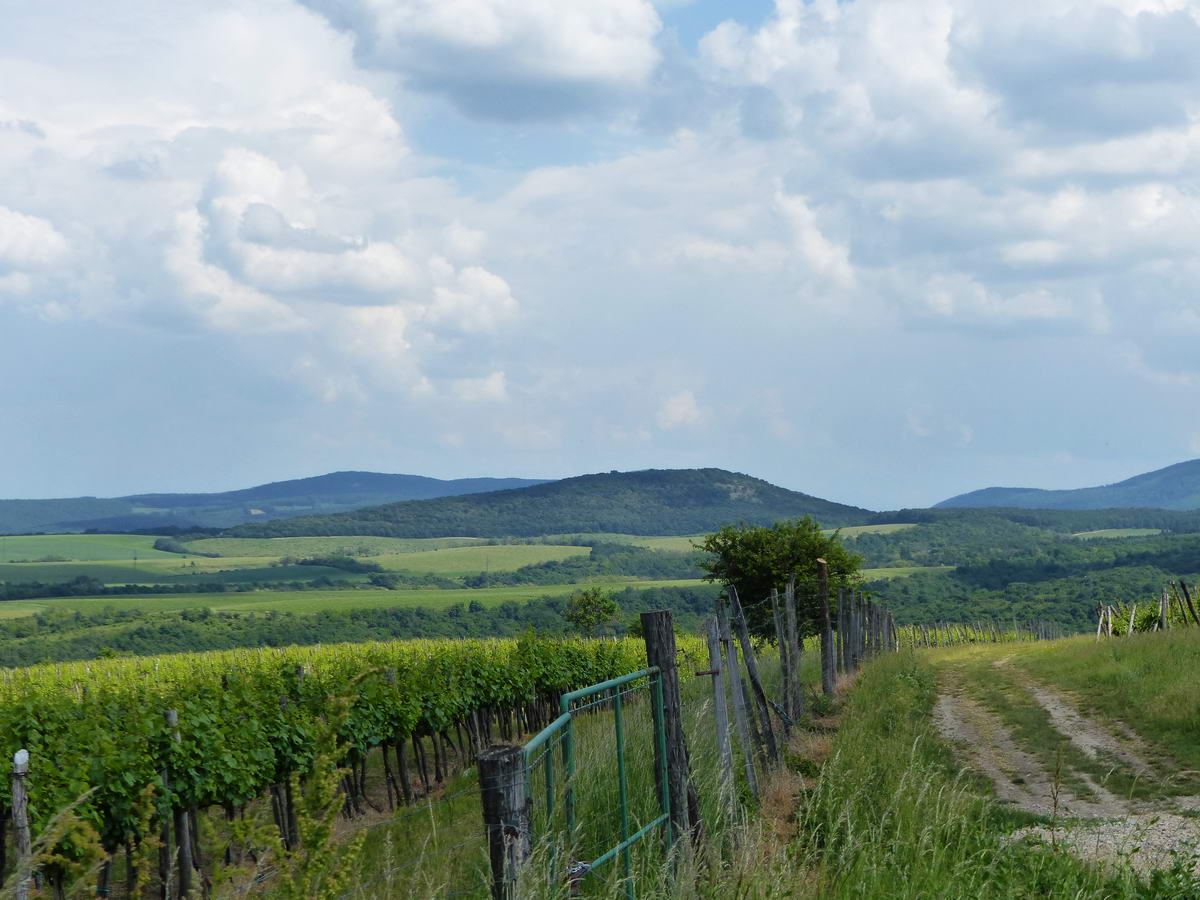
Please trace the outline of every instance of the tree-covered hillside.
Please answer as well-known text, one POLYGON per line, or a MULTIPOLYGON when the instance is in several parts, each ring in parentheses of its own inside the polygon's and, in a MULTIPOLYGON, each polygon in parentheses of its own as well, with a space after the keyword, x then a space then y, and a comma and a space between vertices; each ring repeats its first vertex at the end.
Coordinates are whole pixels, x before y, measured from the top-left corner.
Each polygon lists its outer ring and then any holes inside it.
POLYGON ((1088 510, 1128 507, 1140 507, 1185 510, 1200 509, 1200 460, 1191 460, 1139 475, 1111 485, 1067 490, 992 487, 952 497, 937 504, 938 508, 988 507, 1088 510))
POLYGON ((239 526, 228 533, 235 537, 274 537, 321 535, 368 535, 402 537, 463 536, 496 537, 581 532, 614 532, 645 535, 685 535, 709 531, 727 523, 772 524, 776 521, 810 515, 826 526, 862 523, 872 517, 872 512, 778 487, 760 479, 719 469, 684 469, 586 475, 514 490, 391 504, 330 516, 306 516, 275 522, 239 526))
POLYGON ((288 480, 227 492, 207 493, 140 494, 114 498, 85 497, 61 499, 0 500, 0 534, 42 532, 129 531, 200 526, 222 528, 249 521, 267 520, 310 513, 334 513, 375 504, 518 488, 543 483, 539 480, 511 478, 470 478, 446 480, 414 475, 345 471, 308 478, 288 480))

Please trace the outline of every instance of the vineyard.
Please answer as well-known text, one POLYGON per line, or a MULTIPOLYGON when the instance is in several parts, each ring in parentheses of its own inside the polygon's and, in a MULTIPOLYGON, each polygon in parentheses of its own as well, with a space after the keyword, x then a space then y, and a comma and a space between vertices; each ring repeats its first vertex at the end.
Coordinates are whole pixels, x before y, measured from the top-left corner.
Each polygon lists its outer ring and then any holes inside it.
MULTIPOLYGON (((257 799, 267 803, 288 849, 299 840, 293 785, 312 768, 323 728, 335 722, 346 774, 341 782, 347 816, 362 815, 375 804, 365 792, 368 762, 384 771, 388 806, 402 806, 467 764, 489 742, 535 732, 556 715, 559 694, 645 666, 643 642, 525 638, 515 641, 419 641, 224 652, 94 662, 6 671, 0 681, 0 734, 9 759, 18 748, 30 751, 29 814, 34 839, 48 834, 55 845, 46 848, 41 871, 57 895, 83 871, 97 870, 97 887, 107 894, 115 857, 123 853, 127 885, 207 878, 197 839, 186 870, 173 875, 169 862, 151 874, 144 847, 156 844, 167 822, 187 819, 195 836, 199 812, 220 806, 232 823, 257 799), (73 808, 74 824, 66 827, 55 817, 73 808)), ((5 818, 12 798, 5 788, 5 818)))

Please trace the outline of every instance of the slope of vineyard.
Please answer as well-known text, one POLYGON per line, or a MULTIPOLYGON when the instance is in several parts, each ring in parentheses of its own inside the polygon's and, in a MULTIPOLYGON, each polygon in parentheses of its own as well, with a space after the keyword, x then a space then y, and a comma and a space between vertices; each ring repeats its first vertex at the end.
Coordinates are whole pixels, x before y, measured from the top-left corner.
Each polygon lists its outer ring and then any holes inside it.
MULTIPOLYGON (((30 811, 36 838, 55 814, 78 801, 77 813, 95 828, 107 853, 146 838, 148 796, 157 811, 243 805, 310 766, 319 722, 333 720, 335 707, 352 698, 340 735, 348 751, 347 766, 363 765, 366 753, 377 746, 462 727, 470 736, 479 728, 479 713, 529 729, 556 712, 557 697, 563 692, 644 667, 644 647, 640 640, 596 641, 529 638, 513 641, 416 641, 221 652, 100 661, 4 671, 0 679, 0 738, 8 758, 23 747, 31 755, 30 811), (163 713, 177 710, 179 741, 173 741, 163 713), (172 772, 167 791, 163 789, 163 770, 172 772)), ((11 802, 6 779, 1 801, 11 802)))

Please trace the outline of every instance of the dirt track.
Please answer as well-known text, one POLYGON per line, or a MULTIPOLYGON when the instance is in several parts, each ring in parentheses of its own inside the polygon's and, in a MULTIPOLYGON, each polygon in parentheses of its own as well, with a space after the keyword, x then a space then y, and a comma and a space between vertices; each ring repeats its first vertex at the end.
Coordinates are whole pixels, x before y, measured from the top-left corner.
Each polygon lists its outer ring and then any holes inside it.
MULTIPOLYGON (((964 695, 959 684, 949 683, 938 699, 933 716, 940 734, 953 745, 965 764, 985 775, 993 784, 998 801, 1016 808, 1052 819, 1050 824, 1022 829, 1013 838, 1033 836, 1068 847, 1083 859, 1112 860, 1119 854, 1127 855, 1135 868, 1145 871, 1170 865, 1174 853, 1192 854, 1200 844, 1200 820, 1181 814, 1197 808, 1196 797, 1157 801, 1138 801, 1112 794, 1084 771, 1049 772, 1035 755, 1022 748, 1003 719, 964 695), (1069 773, 1071 780, 1084 783, 1092 796, 1082 796, 1062 782, 1069 773)), ((1056 730, 1089 757, 1102 763, 1125 766, 1141 779, 1164 779, 1168 773, 1156 772, 1131 731, 1122 725, 1110 728, 1080 713, 1067 698, 1042 686, 1027 683, 1022 685, 1045 711, 1056 730)))

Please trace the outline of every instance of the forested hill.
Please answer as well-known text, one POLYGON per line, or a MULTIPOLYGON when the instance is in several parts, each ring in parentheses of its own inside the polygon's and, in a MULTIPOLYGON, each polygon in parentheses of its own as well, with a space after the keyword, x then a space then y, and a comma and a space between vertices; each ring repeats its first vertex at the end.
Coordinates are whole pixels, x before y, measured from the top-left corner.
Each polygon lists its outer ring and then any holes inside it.
POLYGON ((935 508, 995 507, 1038 509, 1085 510, 1116 508, 1158 508, 1176 510, 1200 509, 1200 459, 1180 463, 1109 485, 1069 490, 1053 490, 992 487, 959 495, 938 503, 935 508))
POLYGON ((810 515, 826 526, 856 524, 871 518, 872 512, 791 491, 749 476, 718 469, 683 469, 585 475, 515 490, 391 504, 335 515, 301 517, 234 528, 228 534, 240 537, 268 537, 338 535, 367 535, 405 537, 457 536, 514 537, 564 533, 613 532, 637 534, 694 534, 736 522, 769 525, 782 519, 810 515))
POLYGON ((310 513, 333 513, 390 502, 520 488, 543 483, 539 480, 512 478, 471 478, 444 480, 415 475, 347 471, 306 478, 275 482, 245 489, 216 493, 139 494, 115 498, 84 497, 60 499, 0 500, 0 533, 103 531, 119 531, 176 526, 226 527, 249 521, 258 521, 310 513))

